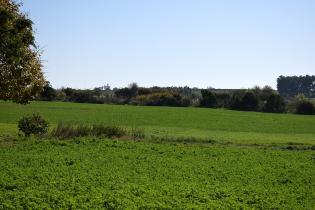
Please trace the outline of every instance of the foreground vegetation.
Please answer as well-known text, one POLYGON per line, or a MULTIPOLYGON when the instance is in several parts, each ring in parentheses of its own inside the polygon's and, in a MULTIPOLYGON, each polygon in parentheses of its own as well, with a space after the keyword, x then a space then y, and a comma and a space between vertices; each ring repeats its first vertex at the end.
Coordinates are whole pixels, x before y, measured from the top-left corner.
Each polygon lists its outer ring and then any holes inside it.
POLYGON ((140 208, 144 209, 153 208, 166 208, 170 209, 179 208, 253 208, 268 209, 273 208, 292 209, 312 209, 314 205, 314 152, 310 151, 267 150, 251 148, 217 147, 208 147, 116 141, 103 139, 78 139, 71 141, 47 141, 23 142, 12 148, 0 149, 0 208, 7 209, 25 208, 38 209, 46 208, 91 209, 100 208, 113 209, 140 208))
POLYGON ((183 208, 222 208, 293 209, 313 209, 315 205, 315 150, 315 117, 286 114, 272 114, 201 108, 152 107, 84 104, 57 102, 34 102, 26 106, 19 105, 8 102, 0 102, 0 209, 41 209, 45 208, 62 209, 135 209, 162 208, 166 209, 183 208), (48 121, 50 126, 49 135, 41 139, 18 137, 17 122, 22 116, 37 112, 48 121))
MULTIPOLYGON (((304 116, 280 115, 205 109, 115 106, 108 106, 65 103, 33 103, 28 107, 0 101, 0 209, 149 209, 210 208, 313 209, 315 205, 314 182, 315 166, 314 141, 315 137, 314 118, 304 116), (25 137, 17 136, 17 122, 24 114, 40 113, 19 120, 18 127, 25 137), (33 133, 39 136, 32 139, 33 133), (51 126, 49 131, 47 120, 51 126)), ((108 87, 91 90, 76 90, 69 88, 55 90, 44 80, 40 58, 40 54, 33 35, 32 22, 25 13, 20 11, 20 4, 12 0, 0 0, 0 72, 0 99, 26 104, 40 93, 39 100, 54 100, 78 102, 127 104, 157 106, 196 106, 279 113, 290 111, 299 114, 315 114, 314 102, 302 97, 291 108, 282 96, 291 98, 301 92, 310 98, 315 97, 314 76, 278 77, 278 93, 270 88, 232 91, 227 93, 187 88, 140 88, 134 84, 127 88, 112 90, 108 87)))

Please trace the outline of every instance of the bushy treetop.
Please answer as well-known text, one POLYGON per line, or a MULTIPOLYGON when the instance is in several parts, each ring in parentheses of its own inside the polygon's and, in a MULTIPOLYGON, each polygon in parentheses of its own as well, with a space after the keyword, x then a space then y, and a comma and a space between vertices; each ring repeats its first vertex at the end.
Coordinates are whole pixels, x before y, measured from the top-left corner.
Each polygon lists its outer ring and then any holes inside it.
POLYGON ((33 22, 25 14, 20 11, 20 4, 18 4, 12 0, 0 0, 0 99, 7 100, 12 100, 15 102, 25 104, 31 100, 41 91, 44 84, 45 83, 40 58, 40 54, 35 42, 34 34, 32 26, 33 22))

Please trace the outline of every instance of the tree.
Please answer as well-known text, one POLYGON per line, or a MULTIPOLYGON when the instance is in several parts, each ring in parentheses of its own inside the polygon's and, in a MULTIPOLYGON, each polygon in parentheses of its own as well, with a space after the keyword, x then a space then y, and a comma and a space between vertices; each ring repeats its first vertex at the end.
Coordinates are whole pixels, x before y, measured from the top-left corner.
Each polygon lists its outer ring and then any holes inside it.
POLYGON ((216 106, 219 107, 223 107, 221 108, 227 107, 229 106, 230 98, 231 98, 230 94, 226 92, 221 92, 223 93, 215 93, 216 101, 216 106))
POLYGON ((286 108, 286 105, 284 100, 279 94, 273 93, 272 93, 267 100, 264 107, 264 111, 267 112, 280 113, 285 112, 286 108))
POLYGON ((139 89, 137 84, 135 83, 131 83, 128 88, 126 87, 127 88, 122 88, 115 91, 114 94, 117 96, 115 97, 121 98, 125 100, 125 102, 129 102, 132 98, 137 96, 138 94, 138 89, 139 89))
POLYGON ((135 97, 138 93, 138 91, 139 87, 138 87, 137 83, 131 83, 130 85, 129 83, 129 88, 131 96, 131 97, 135 97))
POLYGON ((183 98, 180 94, 174 92, 164 91, 162 92, 155 92, 150 94, 144 95, 140 95, 136 97, 137 102, 142 105, 155 106, 189 106, 190 104, 190 100, 187 100, 187 98, 183 98))
POLYGON ((42 92, 40 94, 40 99, 42 100, 51 101, 56 100, 57 95, 57 91, 52 87, 48 81, 47 81, 44 87, 43 88, 42 92))
POLYGON ((315 97, 315 76, 306 75, 304 76, 280 76, 277 80, 277 87, 278 91, 282 96, 287 97, 291 97, 291 98, 299 94, 304 94, 306 97, 311 98, 315 97))
POLYGON ((242 110, 242 99, 245 94, 245 90, 235 90, 237 91, 233 91, 229 102, 229 108, 236 110, 242 110))
POLYGON ((32 27, 32 22, 26 15, 19 11, 20 5, 11 0, 0 0, 0 99, 7 100, 12 100, 15 102, 25 104, 34 98, 42 89, 45 83, 40 58, 40 54, 36 45, 32 27))
POLYGON ((257 111, 258 109, 259 102, 259 98, 255 95, 254 91, 250 90, 237 90, 232 93, 232 96, 230 100, 229 106, 231 109, 249 111, 257 111))
POLYGON ((295 110, 293 111, 297 114, 301 114, 310 115, 315 114, 315 108, 313 103, 304 96, 304 94, 298 94, 295 98, 293 102, 295 110))
POLYGON ((67 100, 66 99, 66 95, 65 92, 61 89, 62 90, 57 90, 56 93, 56 100, 63 101, 67 100))
POLYGON ((299 114, 310 115, 315 114, 315 109, 314 104, 307 100, 304 101, 302 101, 298 102, 297 106, 296 107, 296 113, 299 114))
POLYGON ((217 101, 216 96, 212 91, 208 90, 201 90, 202 98, 201 103, 200 101, 200 106, 205 107, 215 107, 217 105, 217 101))
POLYGON ((261 99, 259 100, 266 101, 271 97, 269 96, 274 95, 276 94, 277 96, 277 93, 272 87, 268 86, 264 86, 261 90, 259 97, 261 99))
POLYGON ((132 93, 129 88, 122 88, 117 90, 113 93, 117 96, 116 97, 120 98, 124 98, 128 100, 132 97, 133 94, 132 93))
POLYGON ((255 94, 253 92, 249 91, 247 91, 243 97, 242 100, 241 105, 241 109, 244 110, 249 111, 253 111, 257 110, 259 104, 259 100, 255 94))

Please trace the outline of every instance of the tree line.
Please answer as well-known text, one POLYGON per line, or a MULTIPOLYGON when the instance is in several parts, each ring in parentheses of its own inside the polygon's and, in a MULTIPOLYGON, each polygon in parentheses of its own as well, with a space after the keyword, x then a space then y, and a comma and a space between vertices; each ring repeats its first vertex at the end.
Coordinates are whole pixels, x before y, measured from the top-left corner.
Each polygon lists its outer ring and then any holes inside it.
POLYGON ((284 97, 288 98, 292 98, 299 94, 302 94, 309 98, 315 98, 315 75, 311 76, 310 75, 307 75, 303 76, 282 76, 278 77, 277 82, 277 88, 279 93, 284 97))
MULTIPOLYGON (((226 89, 226 90, 210 88, 206 89, 192 88, 187 86, 183 87, 159 87, 155 86, 150 88, 140 87, 134 82, 127 87, 121 88, 112 88, 108 85, 91 89, 80 89, 66 88, 54 89, 48 81, 36 100, 55 101, 65 101, 83 103, 116 104, 126 104, 152 106, 166 106, 187 107, 189 106, 211 108, 223 108, 235 110, 264 112, 277 113, 283 113, 288 112, 300 114, 315 114, 314 104, 311 99, 308 99, 303 93, 299 93, 293 97, 288 97, 281 95, 280 91, 275 90, 268 86, 261 88, 257 86, 249 89, 226 89)), ((283 78, 283 76, 278 78, 283 78)))

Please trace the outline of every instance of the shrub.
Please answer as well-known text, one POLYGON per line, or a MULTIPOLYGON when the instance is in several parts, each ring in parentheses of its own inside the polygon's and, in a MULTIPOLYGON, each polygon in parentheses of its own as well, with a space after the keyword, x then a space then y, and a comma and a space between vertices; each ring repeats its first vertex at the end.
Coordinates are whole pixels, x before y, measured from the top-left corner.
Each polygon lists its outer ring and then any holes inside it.
POLYGON ((217 101, 216 96, 215 94, 208 90, 201 90, 202 98, 200 102, 200 106, 203 107, 215 107, 217 105, 217 101))
POLYGON ((223 108, 228 107, 230 99, 230 94, 228 93, 223 92, 221 93, 217 93, 215 94, 217 103, 217 107, 221 107, 223 108))
POLYGON ((233 91, 229 102, 229 108, 237 110, 240 110, 241 108, 242 99, 245 93, 245 91, 243 90, 236 90, 238 91, 233 91))
POLYGON ((296 106, 296 110, 295 113, 299 114, 310 115, 315 114, 315 108, 313 104, 312 102, 311 104, 311 102, 307 100, 302 100, 304 101, 299 101, 296 106))
POLYGON ((258 99, 253 92, 249 91, 247 91, 243 97, 242 99, 241 106, 241 110, 252 111, 258 110, 257 109, 259 104, 259 100, 258 99))
POLYGON ((268 98, 264 106, 263 111, 267 112, 280 113, 285 112, 286 108, 286 104, 283 98, 278 94, 272 93, 268 98))
POLYGON ((46 82, 45 86, 43 88, 42 92, 40 94, 40 100, 51 101, 56 100, 57 92, 50 84, 49 82, 46 82))
POLYGON ((66 99, 66 95, 64 91, 60 90, 58 90, 56 94, 56 100, 61 101, 65 101, 66 99))
POLYGON ((18 123, 18 127, 19 131, 23 133, 26 137, 28 137, 33 134, 34 135, 42 135, 48 132, 48 122, 42 117, 38 114, 32 114, 34 115, 26 116, 22 117, 19 121, 18 123))
POLYGON ((259 100, 253 91, 238 90, 233 92, 229 105, 229 106, 231 109, 247 111, 256 111, 258 110, 259 100))
POLYGON ((187 98, 185 99, 179 94, 178 93, 164 92, 155 92, 150 94, 137 96, 136 99, 137 100, 139 104, 143 105, 154 106, 187 106, 191 104, 191 102, 186 100, 188 99, 187 98))

